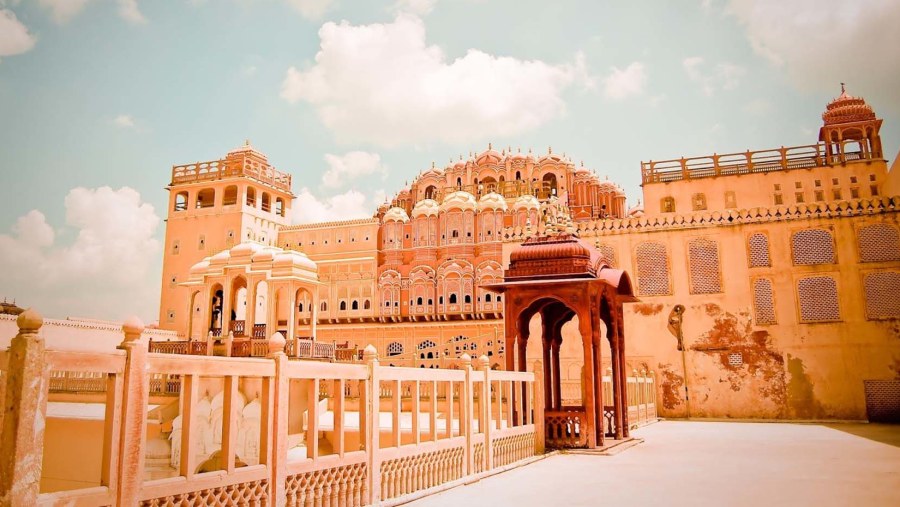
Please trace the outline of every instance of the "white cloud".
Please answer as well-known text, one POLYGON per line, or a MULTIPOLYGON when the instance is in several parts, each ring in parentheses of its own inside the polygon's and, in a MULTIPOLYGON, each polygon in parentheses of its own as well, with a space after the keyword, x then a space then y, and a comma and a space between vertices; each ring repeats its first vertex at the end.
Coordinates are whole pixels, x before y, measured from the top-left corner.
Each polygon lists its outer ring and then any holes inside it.
POLYGON ((624 69, 620 69, 616 67, 612 67, 610 75, 604 79, 604 93, 605 97, 615 100, 620 100, 643 93, 647 78, 644 66, 641 62, 633 62, 624 69))
POLYGON ((124 128, 132 128, 136 127, 134 119, 131 115, 124 114, 120 114, 112 120, 115 125, 124 128))
POLYGON ((84 9, 89 0, 39 0, 39 4, 46 10, 50 11, 51 17, 57 24, 63 24, 68 22, 84 9))
POLYGON ((343 186, 348 183, 353 183, 356 178, 373 174, 387 175, 387 168, 383 165, 379 154, 360 151, 354 151, 341 155, 325 154, 324 158, 329 167, 322 177, 322 182, 325 187, 336 188, 343 186))
POLYGON ((363 25, 325 23, 319 31, 321 43, 314 64, 304 70, 289 67, 280 95, 291 104, 304 101, 314 106, 322 122, 343 142, 366 142, 389 147, 435 141, 470 142, 490 137, 516 135, 533 129, 562 114, 566 106, 561 93, 575 81, 586 81, 582 56, 572 64, 554 65, 535 60, 527 61, 509 57, 498 57, 473 49, 464 56, 449 62, 439 46, 426 44, 425 26, 419 17, 401 13, 392 23, 363 25))
POLYGON ((840 0, 730 0, 726 9, 743 27, 754 50, 785 71, 795 86, 804 91, 828 92, 837 95, 840 81, 846 81, 851 92, 864 96, 876 105, 888 106, 900 111, 900 31, 897 26, 900 15, 900 3, 895 0, 848 1, 840 0))
POLYGON ((739 66, 728 62, 718 63, 711 70, 707 70, 708 66, 702 57, 695 56, 686 58, 682 62, 683 67, 689 78, 694 82, 700 85, 702 91, 705 95, 710 96, 721 90, 731 90, 737 87, 740 82, 740 78, 746 73, 745 69, 739 66))
POLYGON ((20 22, 12 11, 7 9, 0 9, 0 57, 5 56, 10 56, 24 53, 32 49, 35 43, 35 39, 29 32, 27 28, 20 22))
MULTIPOLYGON (((352 189, 340 194, 320 199, 313 195, 308 188, 304 187, 298 193, 292 208, 292 220, 294 224, 298 224, 372 217, 374 208, 380 201, 369 200, 361 191, 352 189)), ((375 191, 376 197, 385 195, 383 191, 375 191)))
POLYGON ((419 15, 426 15, 432 12, 438 0, 398 0, 392 5, 391 9, 396 12, 408 12, 419 15))
POLYGON ((140 11, 136 0, 117 0, 118 6, 118 10, 120 17, 133 24, 142 24, 148 21, 140 11))
POLYGON ((333 2, 333 0, 286 0, 288 4, 296 10, 305 18, 311 20, 316 20, 321 19, 324 14, 329 8, 333 2))
POLYGON ((46 315, 59 317, 72 315, 119 319, 133 313, 153 321, 158 303, 160 248, 155 233, 160 221, 152 205, 142 202, 139 192, 127 187, 114 190, 109 187, 90 189, 80 187, 71 190, 65 199, 66 227, 56 233, 42 213, 34 209, 18 219, 9 234, 0 234, 0 262, 5 268, 4 284, 5 296, 16 297, 22 304, 33 306, 46 315), (57 241, 63 232, 75 232, 75 238, 69 245, 57 241))
POLYGON ((247 77, 251 77, 255 75, 257 71, 257 67, 253 65, 247 65, 243 67, 242 67, 241 71, 244 76, 247 77))

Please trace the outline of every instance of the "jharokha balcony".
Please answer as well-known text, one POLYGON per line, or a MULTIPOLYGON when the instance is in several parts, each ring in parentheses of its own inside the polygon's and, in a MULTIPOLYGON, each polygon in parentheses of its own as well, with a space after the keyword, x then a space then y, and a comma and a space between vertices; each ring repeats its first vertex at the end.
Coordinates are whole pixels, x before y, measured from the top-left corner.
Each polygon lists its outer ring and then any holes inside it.
POLYGON ((859 151, 829 150, 829 146, 824 143, 810 145, 728 154, 715 154, 706 156, 657 161, 641 162, 642 183, 659 183, 734 175, 803 169, 836 165, 854 161, 880 159, 882 155, 864 145, 859 151))

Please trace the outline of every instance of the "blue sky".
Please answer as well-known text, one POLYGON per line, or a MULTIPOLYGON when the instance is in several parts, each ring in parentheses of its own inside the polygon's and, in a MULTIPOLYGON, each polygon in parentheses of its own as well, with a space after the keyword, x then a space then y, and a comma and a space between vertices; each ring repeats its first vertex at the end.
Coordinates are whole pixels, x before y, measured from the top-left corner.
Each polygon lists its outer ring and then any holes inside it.
POLYGON ((865 97, 885 121, 882 133, 887 156, 892 160, 900 145, 900 4, 885 0, 837 1, 712 0, 655 2, 434 0, 376 1, 322 0, 0 0, 0 171, 0 259, 9 270, 0 283, 0 293, 55 316, 76 315, 118 319, 134 312, 151 321, 156 315, 168 177, 173 164, 216 159, 248 138, 280 170, 293 173, 298 221, 365 215, 420 171, 492 145, 545 152, 549 145, 624 186, 632 206, 639 198, 639 161, 815 143, 824 107, 846 81, 849 92, 865 97))

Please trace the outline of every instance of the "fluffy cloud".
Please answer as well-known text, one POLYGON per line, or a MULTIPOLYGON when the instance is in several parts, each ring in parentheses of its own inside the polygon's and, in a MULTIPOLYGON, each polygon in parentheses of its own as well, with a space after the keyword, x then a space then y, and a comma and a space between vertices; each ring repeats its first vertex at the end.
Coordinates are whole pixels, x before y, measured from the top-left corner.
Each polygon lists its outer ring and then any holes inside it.
POLYGON ((491 55, 472 49, 464 56, 449 62, 439 46, 427 45, 423 21, 413 15, 401 13, 392 23, 363 25, 324 23, 319 32, 321 43, 313 65, 305 69, 289 68, 280 94, 289 103, 306 102, 314 106, 321 120, 342 142, 366 142, 389 147, 435 141, 458 143, 498 136, 511 136, 533 129, 562 114, 566 106, 561 93, 577 80, 585 81, 583 58, 578 58, 571 64, 553 65, 537 60, 528 61, 491 55))
POLYGON ((428 15, 434 8, 438 0, 397 0, 392 6, 392 10, 399 12, 408 12, 420 15, 428 15))
POLYGON ((140 11, 136 0, 117 0, 118 6, 118 12, 120 17, 133 24, 141 24, 146 23, 146 19, 140 11))
POLYGON ((358 177, 374 174, 387 175, 387 170, 378 154, 360 151, 353 151, 342 155, 325 154, 324 158, 329 167, 322 177, 323 185, 330 188, 337 188, 353 182, 358 177))
POLYGON ((39 0, 39 3, 44 9, 49 11, 52 19, 59 24, 63 24, 68 22, 83 10, 89 0, 39 0))
POLYGON ((304 187, 298 193, 292 208, 292 220, 294 224, 298 224, 372 217, 378 198, 383 199, 384 192, 380 190, 374 193, 373 199, 369 200, 364 194, 354 189, 349 190, 344 193, 320 199, 313 195, 308 188, 304 187))
POLYGON ((34 306, 47 316, 83 316, 118 319, 134 313, 148 320, 154 320, 158 301, 160 246, 155 236, 160 220, 151 205, 143 202, 138 192, 126 186, 117 190, 106 187, 90 189, 80 187, 71 190, 65 199, 66 226, 56 232, 39 210, 33 210, 18 219, 8 234, 0 234, 0 262, 5 268, 5 296, 16 297, 22 304, 34 306), (75 238, 63 245, 58 239, 74 232, 75 238))
POLYGON ((8 9, 0 9, 0 57, 20 54, 28 51, 34 47, 35 40, 26 27, 19 21, 14 13, 8 9))
POLYGON ((702 57, 696 56, 685 58, 681 63, 690 80, 700 85, 702 92, 709 97, 719 90, 731 90, 735 88, 739 85, 741 77, 745 74, 745 70, 741 67, 727 62, 717 64, 710 69, 702 57))
POLYGON ((900 33, 897 29, 897 21, 900 17, 900 3, 895 0, 877 0, 850 2, 842 0, 730 0, 726 9, 743 27, 754 50, 777 66, 781 66, 797 87, 805 91, 829 92, 835 96, 839 90, 838 83, 845 80, 853 93, 863 95, 876 104, 900 110, 900 33))
POLYGON ((122 128, 135 128, 135 123, 134 118, 130 115, 124 114, 120 114, 112 120, 115 125, 122 128))
MULTIPOLYGON (((39 3, 44 9, 49 11, 52 19, 59 24, 65 24, 81 12, 90 0, 39 0, 39 3)), ((138 5, 137 0, 115 0, 119 16, 123 19, 133 24, 144 24, 147 20, 141 12, 138 5)))
POLYGON ((305 19, 316 20, 320 19, 332 4, 334 0, 286 0, 288 4, 298 11, 305 19))
POLYGON ((641 62, 634 62, 624 69, 620 69, 613 67, 609 76, 604 79, 604 96, 613 100, 620 100, 643 93, 647 78, 644 66, 641 62))

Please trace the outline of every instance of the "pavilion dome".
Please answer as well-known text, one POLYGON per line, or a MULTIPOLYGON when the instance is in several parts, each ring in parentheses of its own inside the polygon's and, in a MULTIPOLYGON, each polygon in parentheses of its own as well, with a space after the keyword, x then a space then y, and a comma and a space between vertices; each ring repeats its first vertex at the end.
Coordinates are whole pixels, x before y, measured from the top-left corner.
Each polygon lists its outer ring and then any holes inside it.
POLYGON ((476 156, 476 162, 480 164, 491 163, 498 163, 502 158, 502 154, 493 149, 490 143, 487 150, 481 153, 476 156))
POLYGON ((477 205, 475 198, 472 194, 464 191, 458 191, 447 194, 440 207, 441 211, 445 211, 453 209, 460 209, 464 211, 476 209, 477 205))
POLYGON ((855 97, 848 94, 842 84, 842 92, 840 96, 833 100, 826 106, 826 110, 822 116, 825 125, 829 125, 862 121, 876 120, 876 116, 872 107, 861 97, 855 97))
POLYGON ((524 194, 517 198, 513 206, 513 210, 526 209, 540 209, 540 203, 536 197, 530 194, 524 194))
POLYGON ((251 261, 255 263, 260 262, 269 262, 273 260, 275 255, 275 248, 271 247, 263 247, 251 256, 251 261))
POLYGON ((409 217, 404 209, 396 206, 389 209, 385 214, 383 218, 383 222, 389 222, 393 221, 405 223, 409 221, 409 217))
POLYGON ((417 202, 412 211, 412 217, 413 219, 425 216, 435 216, 439 214, 440 207, 436 201, 432 199, 424 199, 417 202))
POLYGON ((317 265, 304 253, 292 250, 286 250, 274 256, 273 268, 297 268, 315 273, 317 273, 317 265))
POLYGON ((597 266, 603 265, 602 256, 598 250, 585 241, 567 233, 537 236, 528 239, 511 253, 507 278, 528 277, 548 278, 559 277, 595 277, 597 266))
POLYGON ((490 210, 496 210, 507 211, 507 204, 505 198, 501 195, 495 192, 490 192, 481 197, 478 203, 478 207, 479 211, 490 210))

